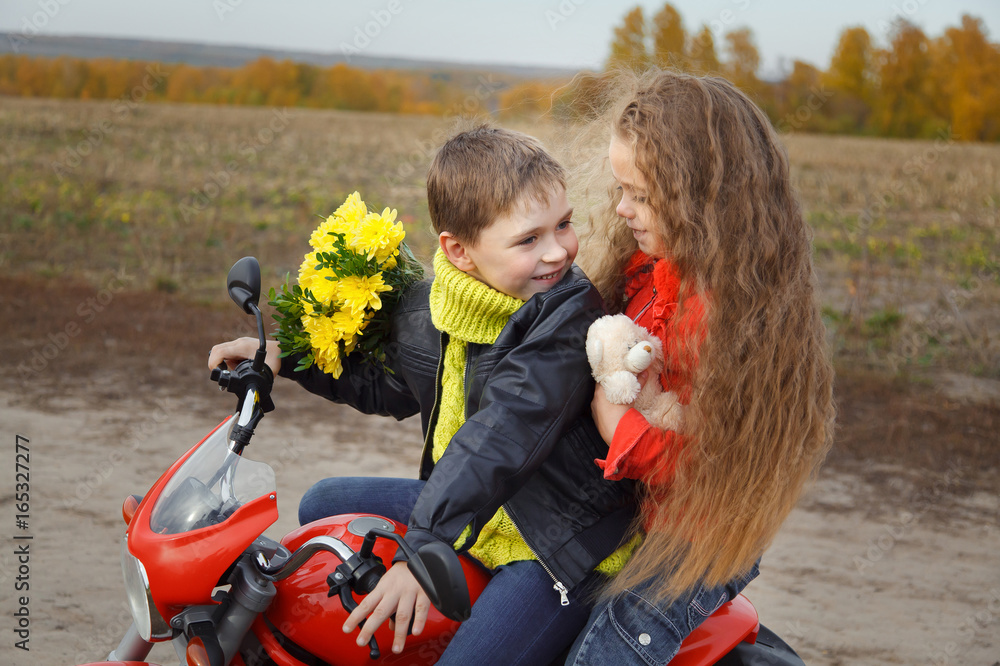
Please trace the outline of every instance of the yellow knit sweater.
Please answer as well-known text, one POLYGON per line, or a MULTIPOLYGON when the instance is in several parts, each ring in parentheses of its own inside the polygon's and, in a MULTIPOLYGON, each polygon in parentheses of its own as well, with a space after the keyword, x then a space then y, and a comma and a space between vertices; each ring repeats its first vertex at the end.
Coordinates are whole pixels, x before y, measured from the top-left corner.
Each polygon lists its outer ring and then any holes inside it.
MULTIPOLYGON (((466 403, 464 380, 467 343, 493 344, 511 316, 525 302, 495 290, 454 267, 440 249, 434 256, 435 277, 430 294, 430 311, 434 326, 450 336, 445 352, 439 413, 432 437, 432 459, 437 464, 454 435, 465 422, 464 408, 466 403)), ((502 507, 484 527, 469 553, 491 569, 510 562, 537 559, 502 507)), ((619 549, 596 568, 603 573, 614 574, 622 568, 638 541, 619 549)), ((455 545, 459 549, 472 534, 468 527, 455 545)))

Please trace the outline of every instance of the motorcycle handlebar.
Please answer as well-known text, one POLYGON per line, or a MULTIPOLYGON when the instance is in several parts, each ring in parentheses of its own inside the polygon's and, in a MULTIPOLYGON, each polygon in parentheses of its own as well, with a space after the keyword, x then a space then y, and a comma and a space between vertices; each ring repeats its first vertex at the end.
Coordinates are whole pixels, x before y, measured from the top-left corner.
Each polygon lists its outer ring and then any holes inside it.
POLYGON ((346 562, 356 554, 349 546, 337 538, 328 536, 318 536, 309 540, 294 552, 288 560, 279 564, 271 565, 262 551, 257 553, 256 560, 259 570, 264 574, 276 581, 282 580, 292 574, 314 555, 320 552, 330 552, 340 558, 342 562, 346 562))

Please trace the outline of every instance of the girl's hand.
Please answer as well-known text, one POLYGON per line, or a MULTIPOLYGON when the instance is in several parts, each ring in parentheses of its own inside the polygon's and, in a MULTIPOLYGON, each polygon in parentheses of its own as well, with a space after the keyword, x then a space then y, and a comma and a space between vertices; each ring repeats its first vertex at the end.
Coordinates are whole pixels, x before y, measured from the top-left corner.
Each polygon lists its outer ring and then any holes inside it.
MULTIPOLYGON (((623 405, 611 403, 607 398, 602 386, 597 383, 592 404, 592 416, 604 441, 610 446, 619 422, 632 407, 631 403, 623 405)), ((636 376, 642 389, 645 384, 649 373, 645 371, 636 376)))
POLYGON ((412 575, 404 562, 397 562, 386 573, 373 591, 364 598, 346 620, 343 626, 344 633, 351 633, 367 616, 367 620, 360 630, 357 640, 359 646, 366 646, 374 633, 385 620, 395 613, 395 619, 390 625, 394 630, 393 652, 398 654, 403 650, 411 619, 413 619, 412 635, 419 635, 424 628, 430 607, 429 599, 412 575))
MULTIPOLYGON (((234 369, 240 362, 254 357, 260 341, 255 338, 246 337, 216 345, 211 349, 208 365, 210 369, 214 369, 224 361, 230 370, 234 369)), ((280 351, 277 341, 269 340, 266 344, 266 353, 265 362, 271 369, 274 375, 277 376, 281 366, 280 351)))

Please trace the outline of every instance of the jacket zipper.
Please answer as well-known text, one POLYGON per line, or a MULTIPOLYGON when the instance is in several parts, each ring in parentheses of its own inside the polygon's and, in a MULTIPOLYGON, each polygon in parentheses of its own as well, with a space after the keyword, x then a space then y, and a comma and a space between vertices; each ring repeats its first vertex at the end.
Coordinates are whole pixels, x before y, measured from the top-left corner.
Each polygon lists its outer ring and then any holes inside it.
POLYGON ((439 336, 439 360, 435 378, 435 394, 423 448, 420 460, 420 469, 418 473, 422 472, 425 461, 430 453, 431 442, 436 422, 437 409, 440 397, 440 386, 444 363, 444 334, 442 331, 439 336))
POLYGON ((515 520, 511 511, 506 504, 502 506, 511 519, 511 522, 514 526, 516 531, 548 575, 554 582, 553 588, 557 591, 560 596, 560 602, 561 606, 568 606, 570 602, 568 596, 568 590, 564 583, 558 579, 526 538, 515 520))
MULTIPOLYGON (((514 518, 508 507, 503 505, 516 531, 548 575, 554 582, 553 588, 559 593, 561 606, 568 606, 570 602, 568 596, 568 589, 563 582, 558 579, 526 538, 514 518)), ((435 425, 434 415, 438 406, 441 378, 444 362, 444 332, 439 339, 439 362, 435 382, 435 396, 432 408, 432 417, 429 423, 427 432, 425 436, 424 447, 421 458, 421 468, 426 457, 435 425)))
POLYGON ((657 293, 656 289, 654 286, 652 295, 650 299, 636 315, 631 319, 635 323, 639 317, 640 317, 646 312, 656 299, 657 293))

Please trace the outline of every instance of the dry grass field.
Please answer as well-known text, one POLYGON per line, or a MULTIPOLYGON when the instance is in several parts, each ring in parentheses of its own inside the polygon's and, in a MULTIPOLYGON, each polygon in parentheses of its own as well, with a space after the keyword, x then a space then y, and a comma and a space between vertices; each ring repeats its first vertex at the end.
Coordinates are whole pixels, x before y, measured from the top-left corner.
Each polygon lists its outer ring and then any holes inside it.
MULTIPOLYGON (((456 124, 454 119, 292 109, 7 99, 0 108, 0 296, 5 332, 0 345, 10 352, 0 363, 18 377, 20 387, 86 380, 89 368, 139 364, 153 348, 180 368, 189 368, 186 353, 199 357, 219 336, 218 328, 198 323, 215 318, 234 318, 222 287, 228 267, 240 256, 253 253, 263 265, 265 287, 277 285, 299 265, 310 230, 356 188, 373 207, 396 207, 417 255, 427 260, 433 250, 423 180, 435 148, 456 124), (50 362, 41 352, 51 352, 68 326, 65 344, 75 351, 50 362), (91 304, 81 294, 90 289, 98 299, 91 304)), ((790 135, 784 138, 805 216, 814 228, 819 292, 837 367, 841 435, 834 456, 907 458, 924 466, 959 450, 975 465, 997 463, 1000 447, 987 445, 1000 394, 1000 146, 961 144, 944 137, 929 142, 790 135)), ((539 136, 572 167, 581 155, 576 129, 543 121, 513 126, 539 136)))
MULTIPOLYGON (((22 328, 26 321, 82 323, 85 332, 74 344, 100 332, 89 325, 95 311, 50 313, 36 290, 73 286, 140 293, 143 303, 172 293, 183 303, 218 307, 227 300, 220 286, 228 268, 237 257, 252 253, 262 261, 265 285, 276 285, 299 264, 310 230, 357 188, 372 207, 396 207, 417 255, 428 259, 433 247, 422 180, 435 148, 455 125, 450 119, 291 109, 6 99, 0 107, 0 277, 6 283, 4 298, 26 298, 35 304, 32 314, 14 313, 4 321, 10 332, 3 344, 29 356, 49 342, 39 328, 22 328)), ((943 136, 931 142, 792 135, 785 139, 804 213, 814 229, 819 292, 840 377, 839 393, 924 390, 932 410, 965 404, 983 405, 1000 400, 1000 207, 1000 146, 961 144, 943 136)), ((580 148, 569 151, 576 130, 546 121, 513 125, 540 136, 572 167, 580 148)), ((166 336, 171 346, 185 349, 192 327, 184 326, 166 336)), ((895 435, 880 445, 894 452, 895 435)))
MULTIPOLYGON (((153 413, 165 396, 175 405, 170 431, 194 432, 220 414, 221 399, 209 400, 204 364, 212 343, 254 332, 224 294, 225 273, 237 258, 251 253, 262 261, 265 286, 277 286, 300 262, 311 229, 356 188, 373 207, 396 207, 417 255, 427 260, 434 245, 422 186, 433 151, 453 125, 446 119, 292 109, 105 103, 7 99, 0 100, 0 370, 8 380, 0 389, 0 413, 24 435, 50 441, 48 493, 54 507, 95 473, 93 460, 129 430, 128 413, 153 413)), ((813 663, 972 663, 948 654, 934 662, 915 640, 883 639, 897 621, 883 615, 942 600, 920 615, 919 631, 954 639, 956 621, 982 607, 979 591, 999 588, 994 558, 1000 520, 1000 334, 1000 146, 936 141, 903 141, 794 135, 784 137, 805 216, 814 229, 819 292, 837 368, 838 437, 817 491, 790 520, 791 541, 765 558, 778 566, 778 583, 762 583, 764 604, 813 663), (888 564, 859 569, 857 558, 904 514, 917 517, 884 562, 922 548, 904 578, 893 578, 888 564), (948 552, 963 560, 964 582, 938 587, 918 581, 947 565, 948 552), (860 623, 870 632, 851 644, 860 623), (824 599, 810 598, 809 589, 823 589, 824 599)), ((112 507, 127 492, 142 492, 165 465, 191 443, 185 439, 141 463, 135 477, 109 474, 94 497, 112 507)), ((65 557, 50 546, 52 609, 40 624, 54 635, 95 622, 54 575, 65 557)), ((117 535, 121 525, 90 504, 74 513, 52 512, 52 524, 90 544, 92 526, 117 535)), ((334 409, 329 414, 360 448, 373 441, 372 460, 395 456, 383 433, 334 409)), ((544 122, 511 125, 539 136, 572 166, 568 141, 576 130, 544 122)), ((996 655, 994 616, 960 646, 965 656, 996 655)), ((298 406, 293 394, 278 406, 300 425, 322 417, 323 405, 298 406)), ((106 578, 86 589, 113 605, 114 562, 106 578)), ((22 663, 65 663, 83 649, 81 639, 66 639, 57 659, 22 663)), ((303 437, 302 451, 326 450, 323 429, 303 437)), ((300 493, 317 472, 303 459, 293 490, 300 493)), ((155 440, 169 442, 168 431, 154 424, 155 440)), ((110 546, 87 545, 95 559, 110 546)))
MULTIPOLYGON (((0 269, 5 276, 78 279, 97 287, 121 272, 132 289, 178 292, 193 300, 218 301, 218 281, 235 257, 251 253, 259 257, 272 284, 298 266, 308 232, 349 193, 357 188, 371 205, 397 207, 419 255, 432 247, 422 180, 434 149, 452 125, 443 119, 341 112, 204 106, 71 102, 5 99, 0 110, 0 235, 0 269)), ((804 136, 785 137, 806 218, 814 226, 820 293, 837 358, 850 365, 934 383, 934 370, 1000 380, 1000 339, 989 333, 1000 329, 1000 250, 1000 146, 960 144, 943 137, 931 142, 804 136)), ((517 126, 542 137, 558 153, 573 129, 542 122, 517 126)))

